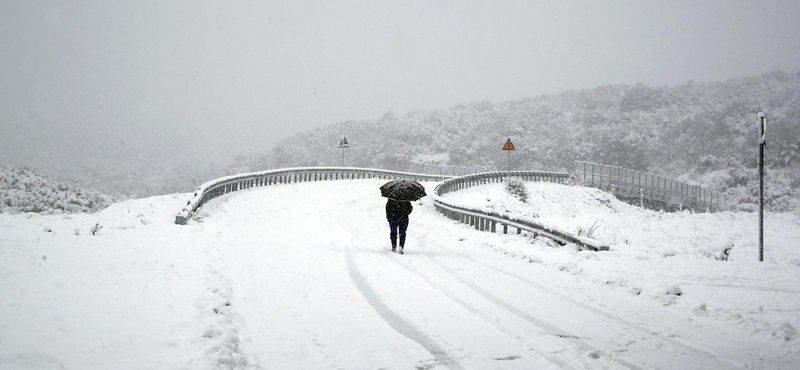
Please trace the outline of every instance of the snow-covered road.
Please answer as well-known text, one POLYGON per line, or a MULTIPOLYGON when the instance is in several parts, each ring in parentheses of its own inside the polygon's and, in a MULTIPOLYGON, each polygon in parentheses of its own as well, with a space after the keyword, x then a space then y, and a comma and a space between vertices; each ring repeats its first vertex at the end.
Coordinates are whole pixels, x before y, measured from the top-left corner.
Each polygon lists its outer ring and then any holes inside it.
POLYGON ((751 364, 755 344, 744 338, 681 323, 682 328, 671 327, 681 319, 666 317, 666 312, 650 312, 661 317, 622 317, 607 307, 626 306, 625 315, 640 303, 628 295, 580 296, 587 291, 579 280, 482 248, 459 242, 477 232, 436 215, 427 200, 415 205, 405 255, 390 253, 382 200, 374 190, 381 181, 359 181, 307 184, 250 191, 210 203, 203 230, 216 238, 210 246, 221 256, 217 266, 235 294, 232 310, 247 323, 239 329, 242 352, 267 367, 298 368, 443 368, 462 369, 513 368, 658 368, 711 369, 736 368, 751 364))
POLYGON ((797 368, 797 353, 762 337, 742 335, 741 329, 665 307, 659 303, 593 281, 496 247, 512 240, 526 248, 548 248, 545 240, 530 241, 522 236, 481 233, 435 214, 429 198, 414 204, 405 256, 391 253, 378 180, 354 180, 273 186, 238 192, 213 200, 203 207, 197 220, 183 226, 165 224, 180 199, 152 197, 149 210, 143 210, 147 200, 128 201, 99 215, 108 225, 98 236, 69 235, 74 223, 86 224, 88 215, 72 218, 0 216, 0 227, 6 227, 0 242, 5 243, 0 274, 7 314, 0 326, 0 369, 33 368, 101 369, 178 368, 191 369, 206 368, 357 369, 674 369, 797 368), (34 271, 16 267, 20 261, 32 261, 34 271), (42 236, 41 226, 56 229, 42 236), (81 295, 94 297, 85 303, 81 295))

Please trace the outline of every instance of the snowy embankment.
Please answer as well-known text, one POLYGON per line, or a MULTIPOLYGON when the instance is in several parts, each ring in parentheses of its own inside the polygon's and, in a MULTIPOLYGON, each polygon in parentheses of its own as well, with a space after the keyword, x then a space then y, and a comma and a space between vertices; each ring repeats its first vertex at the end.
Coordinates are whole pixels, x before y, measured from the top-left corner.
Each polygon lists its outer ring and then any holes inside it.
POLYGON ((580 252, 574 247, 558 247, 546 240, 530 240, 535 245, 547 244, 555 248, 531 248, 512 239, 487 241, 487 247, 555 267, 565 272, 583 277, 597 284, 604 284, 685 312, 729 323, 747 333, 786 343, 796 353, 800 353, 798 331, 800 323, 800 217, 787 213, 768 213, 765 217, 765 262, 758 263, 758 214, 743 212, 704 213, 696 214, 688 212, 668 213, 647 210, 627 204, 598 189, 545 183, 527 183, 529 199, 524 203, 508 194, 501 184, 485 185, 446 195, 446 199, 462 204, 510 212, 535 218, 546 224, 556 225, 569 232, 585 234, 595 226, 592 237, 610 244, 612 251, 605 253, 580 252))
POLYGON ((280 185, 237 192, 209 201, 187 226, 174 225, 174 212, 185 204, 186 193, 120 202, 94 215, 0 215, 0 369, 250 369, 265 368, 584 369, 660 369, 797 368, 800 358, 797 339, 800 267, 790 261, 798 256, 798 218, 772 214, 767 217, 767 262, 757 264, 753 214, 659 214, 624 205, 596 190, 548 184, 527 184, 532 197, 527 206, 505 195, 501 185, 488 185, 450 194, 454 201, 513 210, 575 232, 601 219, 596 237, 611 244, 612 252, 583 252, 523 236, 483 233, 437 215, 428 197, 414 205, 405 256, 390 253, 379 180, 347 180, 280 185), (717 261, 714 248, 732 242, 728 261, 717 261), (103 226, 92 236, 93 225, 103 226))
POLYGON ((0 321, 0 369, 102 369, 177 368, 195 356, 185 338, 198 332, 195 308, 207 287, 196 278, 204 267, 206 257, 198 253, 192 230, 175 227, 173 214, 185 200, 185 195, 172 195, 126 201, 114 204, 97 214, 43 215, 31 213, 15 215, 0 214, 0 299, 3 317, 0 321))

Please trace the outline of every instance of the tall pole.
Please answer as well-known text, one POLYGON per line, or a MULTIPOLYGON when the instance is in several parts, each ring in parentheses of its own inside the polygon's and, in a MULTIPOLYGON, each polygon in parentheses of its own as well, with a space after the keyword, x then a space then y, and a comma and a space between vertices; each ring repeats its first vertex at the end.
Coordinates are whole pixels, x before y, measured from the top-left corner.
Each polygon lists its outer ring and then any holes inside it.
POLYGON ((507 171, 510 172, 510 151, 507 151, 508 155, 507 156, 507 171))
POLYGON ((345 148, 343 146, 342 149, 341 163, 341 167, 343 167, 344 152, 345 148))
POLYGON ((765 117, 763 113, 759 113, 759 119, 760 123, 759 128, 759 262, 763 261, 763 229, 764 187, 763 185, 764 173, 765 139, 764 141, 765 129, 765 117))

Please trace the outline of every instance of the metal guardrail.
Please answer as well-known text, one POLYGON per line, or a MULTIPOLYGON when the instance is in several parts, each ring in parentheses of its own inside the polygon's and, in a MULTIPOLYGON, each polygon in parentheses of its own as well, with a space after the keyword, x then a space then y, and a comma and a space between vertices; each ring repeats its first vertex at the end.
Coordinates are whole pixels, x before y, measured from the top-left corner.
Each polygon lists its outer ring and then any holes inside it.
POLYGON ((303 182, 354 179, 398 179, 403 178, 418 181, 441 181, 451 176, 431 175, 374 169, 331 167, 314 167, 312 168, 292 168, 257 172, 224 177, 209 181, 199 186, 184 208, 176 216, 175 224, 185 225, 189 219, 193 217, 201 206, 212 199, 222 195, 237 191, 256 187, 303 182))
POLYGON ((436 186, 433 196, 434 204, 437 211, 449 218, 473 226, 478 230, 496 232, 498 223, 503 226, 503 233, 507 233, 509 226, 517 228, 517 235, 523 230, 548 237, 562 244, 573 243, 585 249, 596 251, 609 251, 608 245, 592 238, 578 236, 556 228, 545 225, 535 220, 521 217, 506 212, 488 211, 454 204, 441 197, 445 194, 474 186, 492 183, 500 183, 509 177, 519 177, 525 181, 563 183, 567 182, 571 175, 563 173, 525 171, 511 172, 496 172, 470 175, 448 179, 436 186))
POLYGON ((699 211, 708 210, 724 210, 727 202, 726 194, 655 175, 620 167, 582 161, 576 161, 576 176, 581 185, 599 188, 613 193, 618 196, 633 199, 641 199, 663 203, 667 208, 674 207, 686 208, 699 211))
POLYGON ((304 182, 355 179, 398 179, 403 178, 418 181, 444 181, 435 188, 433 196, 435 208, 447 217, 475 226, 478 230, 495 232, 497 223, 502 225, 506 234, 508 226, 517 228, 518 235, 522 230, 548 237, 562 244, 574 243, 586 249, 598 251, 608 250, 608 246, 599 241, 589 238, 577 236, 533 220, 502 212, 489 212, 452 204, 440 198, 444 194, 482 184, 503 182, 507 177, 519 177, 526 181, 564 183, 571 177, 570 174, 532 171, 496 172, 470 175, 453 178, 449 176, 432 175, 374 169, 330 167, 316 167, 312 168, 292 168, 257 172, 224 177, 209 181, 199 186, 184 208, 176 216, 175 224, 185 225, 205 203, 214 198, 233 192, 257 187, 304 182))

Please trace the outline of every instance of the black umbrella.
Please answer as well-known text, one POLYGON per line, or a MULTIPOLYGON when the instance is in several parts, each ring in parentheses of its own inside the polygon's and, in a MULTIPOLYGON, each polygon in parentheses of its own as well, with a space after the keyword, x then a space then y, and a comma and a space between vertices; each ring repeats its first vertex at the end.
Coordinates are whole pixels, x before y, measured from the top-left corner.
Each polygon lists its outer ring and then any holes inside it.
POLYGON ((416 181, 401 179, 391 181, 381 186, 380 188, 382 196, 398 201, 415 201, 427 195, 423 186, 416 181))

